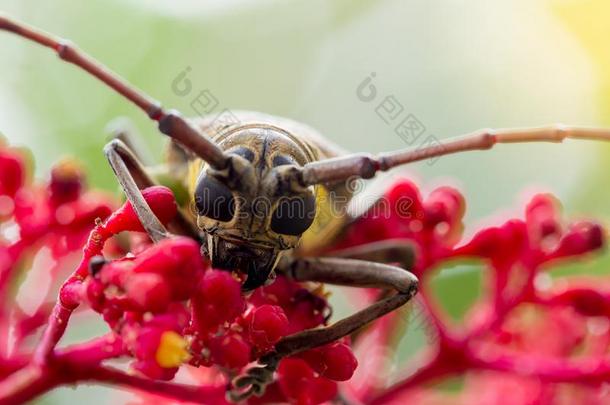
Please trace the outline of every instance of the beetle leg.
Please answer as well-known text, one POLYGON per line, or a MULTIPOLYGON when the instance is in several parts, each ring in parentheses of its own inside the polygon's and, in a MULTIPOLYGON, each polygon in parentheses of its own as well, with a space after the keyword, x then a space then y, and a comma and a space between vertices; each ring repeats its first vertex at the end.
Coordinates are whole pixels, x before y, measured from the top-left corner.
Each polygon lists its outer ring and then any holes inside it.
POLYGON ((405 269, 413 267, 415 256, 413 245, 408 240, 397 238, 399 239, 390 239, 372 242, 360 245, 332 251, 329 256, 341 258, 345 258, 382 263, 398 263, 401 268, 405 269))
POLYGON ((138 186, 145 187, 154 184, 148 175, 142 170, 138 170, 137 160, 133 154, 125 145, 122 141, 115 139, 106 145, 104 149, 105 154, 110 164, 121 187, 132 206, 144 228, 153 242, 157 242, 169 236, 168 231, 156 216, 144 198, 138 186))
POLYGON ((405 304, 417 293, 418 281, 415 275, 400 267, 361 260, 329 257, 330 258, 307 258, 295 259, 285 265, 284 270, 290 277, 297 281, 310 281, 354 287, 391 288, 397 292, 354 314, 326 327, 308 330, 284 338, 275 345, 275 355, 282 357, 291 355, 335 341, 354 332, 365 325, 405 304))
MULTIPOLYGON (((152 211, 139 190, 156 185, 156 183, 152 180, 131 150, 120 139, 114 139, 105 146, 104 151, 109 162, 128 200, 130 201, 144 228, 154 242, 161 240, 169 235, 167 230, 152 211)), ((170 228, 174 233, 187 235, 198 239, 199 235, 190 223, 179 210, 175 219, 169 224, 170 228)))
POLYGON ((105 129, 109 136, 108 140, 119 139, 132 153, 138 160, 141 165, 148 166, 154 163, 149 160, 151 153, 142 141, 142 137, 130 119, 126 117, 119 117, 109 122, 105 129))
POLYGON ((371 322, 404 305, 417 293, 418 279, 411 273, 400 267, 354 259, 329 258, 303 258, 289 259, 279 264, 278 269, 297 281, 310 281, 355 287, 373 287, 396 290, 396 294, 390 295, 355 313, 328 326, 303 331, 283 338, 274 346, 274 351, 259 360, 264 366, 250 368, 245 375, 234 380, 234 389, 229 396, 232 400, 242 400, 252 395, 262 395, 267 384, 271 382, 279 361, 283 358, 336 341, 357 331, 371 322))
POLYGON ((367 154, 356 154, 308 163, 295 174, 301 186, 344 181, 351 177, 372 178, 380 171, 385 171, 398 166, 410 163, 452 154, 469 151, 490 149, 497 144, 544 142, 560 143, 565 139, 610 141, 610 129, 579 127, 573 127, 557 124, 552 126, 512 129, 484 129, 462 136, 432 143, 426 146, 413 147, 391 152, 382 153, 375 156, 367 154))
MULTIPOLYGON (((333 251, 329 253, 329 256, 347 258, 389 264, 397 264, 400 268, 405 269, 412 268, 415 260, 415 252, 413 246, 408 240, 402 239, 387 239, 333 251)), ((366 330, 366 326, 351 334, 352 342, 356 342, 361 335, 366 330)), ((385 288, 377 297, 378 301, 392 294, 392 288, 385 288)))
MULTIPOLYGON (((133 132, 118 131, 113 134, 123 134, 123 136, 117 136, 105 146, 105 152, 109 160, 108 149, 114 150, 123 161, 134 180, 138 189, 142 189, 153 186, 158 185, 150 176, 146 168, 141 162, 136 154, 130 146, 123 141, 123 138, 133 139, 133 132)), ((177 215, 168 225, 170 232, 176 234, 189 236, 195 239, 201 241, 201 236, 198 230, 186 216, 186 214, 180 209, 178 209, 177 215)))

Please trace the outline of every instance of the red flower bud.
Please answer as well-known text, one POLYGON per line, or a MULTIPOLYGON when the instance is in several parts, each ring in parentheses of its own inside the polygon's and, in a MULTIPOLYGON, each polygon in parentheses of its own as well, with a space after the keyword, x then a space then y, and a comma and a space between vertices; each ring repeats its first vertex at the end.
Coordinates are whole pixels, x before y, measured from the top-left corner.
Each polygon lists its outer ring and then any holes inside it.
POLYGON ((247 315, 245 319, 245 324, 250 342, 258 348, 264 350, 271 348, 279 340, 289 332, 289 321, 281 307, 273 305, 263 305, 253 309, 247 315))
POLYGON ((182 327, 179 311, 172 313, 173 308, 170 308, 170 313, 154 317, 142 326, 138 323, 143 319, 136 316, 127 316, 121 331, 125 344, 137 360, 132 367, 150 378, 166 380, 173 378, 179 366, 187 361, 190 357, 187 351, 187 342, 178 332, 182 327))
MULTIPOLYGON (((172 191, 166 187, 162 186, 153 186, 141 191, 143 196, 153 212, 163 224, 167 224, 170 220, 174 218, 177 212, 177 207, 172 191)), ((121 208, 113 213, 108 219, 106 223, 106 229, 114 234, 124 231, 136 231, 143 232, 144 230, 130 202, 128 200, 121 208)))
POLYGON ((245 302, 241 294, 241 286, 239 282, 233 278, 229 272, 214 270, 206 272, 202 279, 197 291, 192 298, 192 307, 196 327, 203 332, 208 332, 216 328, 225 322, 232 321, 243 312, 245 306, 245 302))
POLYGON ((171 286, 167 284, 163 277, 154 273, 141 273, 134 274, 128 278, 125 284, 125 289, 127 297, 134 303, 139 310, 144 311, 159 312, 165 310, 171 301, 171 286))
POLYGON ((567 305, 573 307, 576 311, 585 316, 610 316, 610 297, 596 290, 588 288, 572 288, 551 298, 549 302, 553 304, 567 305))
POLYGON ((104 286, 102 282, 98 279, 89 279, 87 281, 85 293, 87 301, 93 310, 98 311, 102 311, 105 298, 104 293, 104 286))
POLYGON ((556 238, 560 237, 562 231, 559 217, 561 210, 561 206, 558 200, 553 196, 549 194, 538 194, 532 198, 526 208, 526 221, 530 235, 535 244, 539 245, 544 241, 549 239, 554 243, 556 238))
POLYGON ((560 241, 556 250, 550 254, 550 258, 557 258, 584 254, 600 248, 604 246, 605 242, 604 229, 598 224, 585 221, 573 224, 560 241))
POLYGON ((231 334, 216 336, 210 340, 209 346, 212 358, 212 362, 228 369, 240 369, 250 362, 251 349, 249 344, 239 335, 235 333, 229 333, 231 334))
POLYGON ((313 369, 321 375, 332 380, 339 381, 346 381, 351 378, 358 364, 358 362, 351 349, 346 343, 333 343, 328 345, 305 352, 301 356, 313 369))
POLYGON ((59 205, 68 202, 75 201, 80 196, 84 183, 84 175, 81 166, 74 160, 65 160, 55 165, 51 171, 51 178, 48 185, 50 201, 55 205, 59 205))
POLYGON ((3 195, 14 196, 17 191, 22 187, 25 181, 25 168, 21 157, 17 154, 9 150, 3 149, 5 150, 0 150, 0 196, 3 195))
POLYGON ((93 285, 99 282, 104 286, 103 293, 108 301, 128 311, 145 312, 162 312, 173 302, 184 301, 191 297, 204 271, 204 267, 197 242, 191 239, 183 237, 176 237, 163 240, 147 249, 134 258, 125 258, 102 264, 100 269, 96 269, 92 274, 94 278, 90 279, 89 298, 93 305, 97 302, 104 302, 92 293, 99 294, 99 287, 92 291, 93 285))
POLYGON ((462 218, 465 212, 465 203, 463 195, 457 190, 451 187, 439 187, 433 191, 425 201, 426 221, 427 223, 435 225, 442 222, 446 222, 448 225, 453 226, 462 220, 462 218))
POLYGON ((296 290, 301 288, 297 283, 284 276, 279 275, 272 284, 256 289, 252 294, 248 301, 256 306, 260 306, 266 304, 277 305, 285 309, 289 307, 292 303, 296 290))
POLYGON ((123 288, 127 279, 132 275, 134 258, 127 257, 107 263, 98 271, 98 277, 105 286, 111 285, 123 288))
POLYGON ((331 400, 337 396, 337 384, 323 377, 316 377, 313 371, 304 360, 295 358, 288 358, 281 361, 278 370, 278 378, 280 387, 285 396, 294 403, 300 404, 311 405, 319 404, 331 400))
POLYGON ((456 250, 455 253, 468 256, 476 256, 484 258, 488 258, 496 262, 510 262, 519 259, 521 253, 527 246, 528 240, 526 227, 524 222, 519 220, 510 220, 500 227, 493 227, 485 229, 475 234, 471 241, 456 250))
POLYGON ((302 330, 316 327, 325 323, 328 312, 328 304, 325 299, 301 287, 295 294, 293 301, 295 301, 287 313, 290 323, 290 333, 294 333, 302 330))
POLYGON ((407 219, 412 219, 421 217, 423 214, 422 200, 417 186, 411 181, 405 179, 394 184, 386 194, 386 197, 389 201, 392 212, 396 213, 400 218, 407 219))
POLYGON ((173 237, 175 238, 165 239, 147 249, 138 255, 133 263, 134 273, 155 273, 160 275, 171 290, 173 300, 185 300, 192 294, 204 269, 204 265, 197 242, 189 238, 183 237, 173 237))

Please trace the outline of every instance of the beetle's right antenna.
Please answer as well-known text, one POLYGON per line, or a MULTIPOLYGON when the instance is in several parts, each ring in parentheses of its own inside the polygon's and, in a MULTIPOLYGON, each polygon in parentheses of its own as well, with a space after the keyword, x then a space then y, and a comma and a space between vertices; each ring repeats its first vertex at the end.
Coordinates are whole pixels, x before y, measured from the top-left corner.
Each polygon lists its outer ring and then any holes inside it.
POLYGON ((603 141, 610 142, 610 129, 581 127, 573 127, 558 124, 549 126, 529 128, 496 129, 483 129, 461 137, 447 139, 441 143, 383 153, 376 156, 365 154, 355 154, 312 162, 301 167, 295 168, 282 179, 285 184, 296 184, 305 187, 316 184, 333 183, 347 180, 353 177, 366 179, 374 177, 379 171, 386 171, 395 167, 432 158, 464 152, 490 149, 499 144, 507 144, 541 142, 561 143, 566 139, 603 141))
POLYGON ((5 30, 54 50, 60 58, 81 68, 100 80, 136 105, 152 119, 158 122, 159 130, 189 149, 218 171, 224 171, 228 169, 234 159, 238 157, 224 153, 215 143, 203 135, 176 111, 172 110, 168 111, 164 110, 160 103, 130 84, 124 79, 84 52, 70 42, 20 22, 0 13, 0 29, 5 30))

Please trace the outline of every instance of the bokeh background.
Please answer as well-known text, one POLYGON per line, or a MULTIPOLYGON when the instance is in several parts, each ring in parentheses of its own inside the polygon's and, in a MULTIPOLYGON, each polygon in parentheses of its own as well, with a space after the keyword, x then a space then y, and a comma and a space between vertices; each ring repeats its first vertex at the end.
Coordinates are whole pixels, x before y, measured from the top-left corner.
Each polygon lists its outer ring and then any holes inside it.
MULTIPOLYGON (((192 96, 182 97, 172 92, 172 81, 188 66, 195 91, 209 89, 219 101, 218 114, 223 108, 255 110, 293 118, 317 128, 330 139, 350 150, 376 152, 406 147, 404 142, 374 111, 381 97, 392 95, 426 126, 426 134, 442 139, 486 127, 530 126, 556 122, 579 125, 610 126, 610 3, 605 0, 470 0, 383 0, 379 1, 317 0, 58 0, 52 1, 0 0, 1 10, 72 40, 148 93, 188 115, 193 115, 192 96), (357 86, 374 71, 379 97, 371 104, 356 97, 357 86)), ((141 134, 152 161, 160 159, 163 141, 154 127, 137 109, 79 70, 60 62, 48 51, 5 34, 0 35, 0 131, 13 143, 28 146, 36 159, 38 176, 43 176, 54 161, 68 154, 85 161, 91 184, 117 193, 117 186, 102 154, 108 124, 117 117, 128 117, 141 134)), ((420 163, 389 176, 406 175, 417 180, 425 190, 447 183, 458 186, 467 197, 467 234, 472 234, 480 224, 497 222, 508 215, 520 215, 527 196, 540 189, 558 194, 570 216, 596 217, 607 223, 610 219, 610 147, 601 143, 567 142, 563 145, 518 145, 442 158, 432 165, 420 163)), ((481 268, 465 264, 440 271, 434 282, 439 301, 457 322, 481 291, 481 268)), ((115 403, 124 395, 100 387, 56 390, 38 402, 48 404, 86 400, 91 404, 115 403)), ((397 362, 405 361, 427 341, 423 331, 412 327, 401 343, 397 362)), ((586 263, 568 266, 553 274, 607 272, 610 261, 606 255, 586 263)), ((87 323, 67 338, 74 341, 94 333, 100 325, 87 323)), ((344 312, 346 304, 339 294, 335 298, 344 312)))

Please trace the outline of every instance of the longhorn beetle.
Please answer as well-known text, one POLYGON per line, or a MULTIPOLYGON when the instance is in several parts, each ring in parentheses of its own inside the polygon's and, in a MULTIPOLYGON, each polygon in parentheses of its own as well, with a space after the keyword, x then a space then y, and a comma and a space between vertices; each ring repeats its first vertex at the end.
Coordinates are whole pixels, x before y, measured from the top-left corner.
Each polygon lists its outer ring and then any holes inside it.
POLYGON ((119 183, 150 237, 155 242, 179 232, 202 240, 202 252, 216 268, 240 271, 248 275, 242 289, 248 291, 263 285, 280 272, 298 281, 310 281, 360 287, 376 287, 395 290, 395 294, 388 294, 370 306, 329 326, 307 330, 280 339, 272 352, 261 359, 262 366, 253 368, 234 381, 233 398, 237 400, 262 391, 270 381, 280 359, 336 340, 351 334, 376 319, 404 305, 414 296, 417 290, 417 278, 405 269, 412 263, 413 253, 405 243, 389 240, 343 250, 334 257, 320 257, 322 248, 334 240, 355 216, 329 217, 321 214, 329 209, 327 195, 342 196, 346 207, 352 194, 345 181, 354 178, 369 179, 394 167, 435 157, 468 151, 489 149, 500 143, 539 142, 561 142, 566 138, 610 141, 610 130, 557 125, 545 127, 517 129, 483 130, 422 148, 413 148, 378 154, 346 154, 309 127, 290 120, 253 112, 235 112, 240 123, 214 126, 212 117, 185 119, 177 111, 164 109, 160 104, 69 42, 0 14, 0 28, 54 50, 60 58, 81 68, 133 103, 158 124, 159 131, 170 138, 170 172, 190 189, 197 209, 197 216, 182 214, 166 229, 147 204, 139 190, 156 184, 136 155, 119 136, 106 145, 104 151, 119 183), (262 216, 253 202, 262 199, 268 202, 267 210, 262 216), (279 209, 286 199, 297 202, 300 209, 279 209), (381 263, 401 263, 401 267, 381 263))

